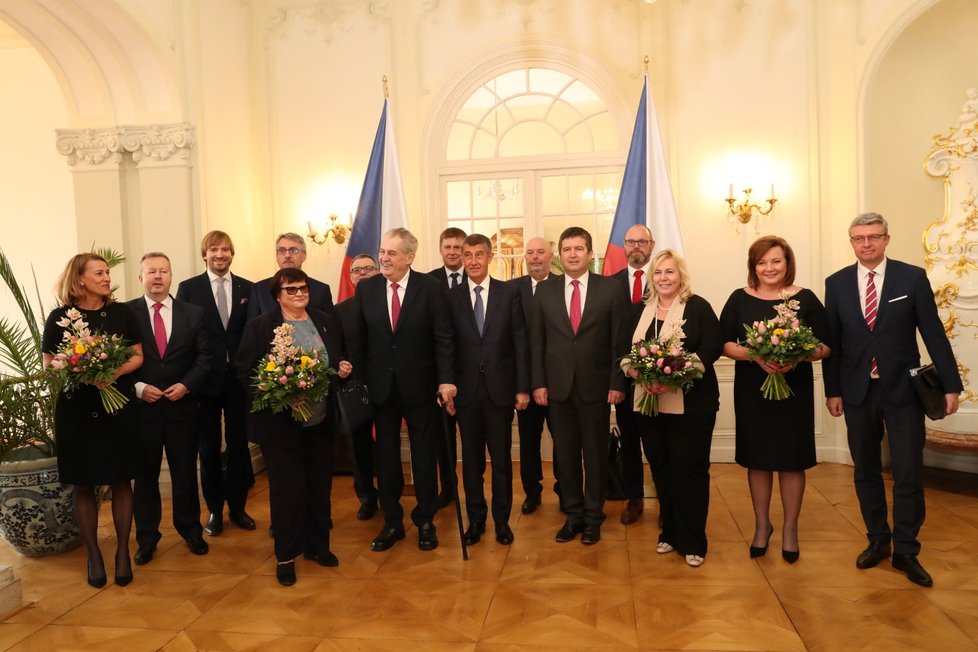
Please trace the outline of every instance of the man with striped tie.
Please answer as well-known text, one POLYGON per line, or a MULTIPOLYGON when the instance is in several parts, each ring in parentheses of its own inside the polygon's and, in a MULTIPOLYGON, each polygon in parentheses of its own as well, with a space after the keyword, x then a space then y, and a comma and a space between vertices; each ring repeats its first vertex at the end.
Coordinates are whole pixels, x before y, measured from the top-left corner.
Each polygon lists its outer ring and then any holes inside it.
POLYGON ((831 355, 823 361, 824 383, 827 409, 834 416, 845 416, 849 446, 854 464, 854 482, 870 545, 856 559, 857 568, 870 569, 893 554, 892 567, 905 573, 912 583, 931 587, 933 580, 917 559, 921 544, 916 538, 924 520, 923 451, 925 441, 924 410, 911 385, 909 371, 921 365, 917 340, 918 330, 944 385, 947 414, 957 412, 959 392, 963 390, 954 355, 940 319, 931 287, 924 269, 884 256, 890 239, 887 221, 878 213, 863 213, 854 218, 849 229, 849 239, 858 261, 826 279, 825 303, 829 322, 831 355), (893 528, 888 524, 885 488, 881 473, 881 443, 885 426, 888 437, 893 481, 893 528))

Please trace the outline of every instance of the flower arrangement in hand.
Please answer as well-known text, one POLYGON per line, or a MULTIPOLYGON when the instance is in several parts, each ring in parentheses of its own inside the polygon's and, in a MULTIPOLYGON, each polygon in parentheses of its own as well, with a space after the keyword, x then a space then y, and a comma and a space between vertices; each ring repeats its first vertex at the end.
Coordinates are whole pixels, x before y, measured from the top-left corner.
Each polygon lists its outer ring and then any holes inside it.
POLYGON ((70 307, 57 325, 66 329, 63 335, 63 342, 54 356, 51 367, 67 392, 83 384, 94 385, 98 387, 103 407, 110 415, 122 408, 129 400, 114 385, 116 371, 130 358, 133 352, 124 342, 121 336, 92 332, 78 309, 70 307))
POLYGON ((294 419, 301 422, 308 421, 312 415, 308 405, 325 399, 329 392, 329 377, 336 374, 336 370, 322 363, 317 350, 305 352, 294 343, 292 324, 284 323, 273 330, 272 349, 267 358, 260 361, 252 374, 252 385, 254 389, 252 412, 270 408, 274 414, 289 408, 294 419))
POLYGON ((685 391, 704 375, 702 369, 695 364, 698 360, 695 354, 684 351, 682 343, 684 336, 680 325, 669 338, 634 342, 628 355, 623 362, 638 374, 634 379, 634 385, 643 387, 646 391, 641 395, 636 406, 641 414, 651 416, 658 416, 658 393, 653 392, 653 387, 659 385, 671 390, 681 389, 685 391))
POLYGON ((747 349, 748 358, 775 365, 781 370, 769 374, 760 389, 765 399, 773 400, 784 400, 793 394, 783 374, 790 370, 792 366, 812 356, 822 343, 815 337, 810 327, 800 322, 797 315, 800 305, 798 301, 784 297, 783 302, 775 307, 777 314, 774 318, 763 321, 756 321, 751 325, 744 324, 747 338, 742 343, 747 349))

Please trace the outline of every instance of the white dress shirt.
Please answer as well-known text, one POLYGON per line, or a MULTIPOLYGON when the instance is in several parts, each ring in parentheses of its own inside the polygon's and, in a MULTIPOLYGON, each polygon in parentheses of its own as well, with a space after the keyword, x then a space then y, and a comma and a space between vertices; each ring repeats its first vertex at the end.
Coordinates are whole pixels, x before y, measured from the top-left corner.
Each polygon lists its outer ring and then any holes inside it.
MULTIPOLYGON (((580 282, 581 314, 582 318, 586 303, 587 289, 590 272, 586 270, 583 275, 577 279, 580 282)), ((573 291, 574 288, 572 284, 573 279, 565 274, 565 307, 569 316, 570 312, 570 304, 573 291)))
POLYGON ((232 291, 233 277, 229 270, 223 277, 214 274, 209 268, 206 273, 207 273, 216 305, 218 304, 218 288, 221 286, 215 281, 219 278, 223 278, 227 281, 223 285, 228 308, 229 314, 233 311, 232 296, 232 291))

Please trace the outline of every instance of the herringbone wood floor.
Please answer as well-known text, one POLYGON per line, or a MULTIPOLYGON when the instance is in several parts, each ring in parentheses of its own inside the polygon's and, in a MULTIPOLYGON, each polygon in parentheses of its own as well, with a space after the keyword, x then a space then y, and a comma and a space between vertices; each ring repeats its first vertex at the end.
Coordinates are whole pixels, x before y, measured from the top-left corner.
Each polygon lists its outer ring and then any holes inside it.
MULTIPOLYGON (((27 559, 0 545, 0 563, 11 563, 23 584, 25 606, 0 624, 0 648, 20 650, 88 649, 115 650, 483 650, 796 650, 978 650, 978 477, 946 471, 928 471, 928 518, 922 534, 922 562, 934 576, 934 589, 916 588, 886 562, 866 572, 855 569, 854 559, 865 543, 849 467, 825 463, 810 472, 802 517, 800 561, 793 566, 782 562, 777 530, 767 557, 751 561, 746 553, 753 523, 744 470, 734 465, 714 465, 709 528, 710 550, 704 567, 690 569, 678 555, 656 555, 656 501, 648 499, 644 519, 626 528, 617 521, 622 503, 609 502, 602 541, 594 547, 555 543, 553 537, 563 520, 550 493, 540 511, 524 518, 517 508, 511 522, 517 537, 512 547, 498 546, 491 535, 470 549, 470 561, 462 562, 453 511, 444 509, 436 519, 441 545, 435 552, 419 552, 414 530, 389 553, 371 553, 369 543, 382 521, 358 522, 350 477, 338 477, 335 482, 333 547, 342 564, 334 570, 298 561, 298 585, 287 589, 276 584, 268 526, 267 479, 260 473, 248 507, 260 524, 255 533, 228 526, 221 537, 210 539, 211 553, 194 558, 169 527, 153 562, 138 568, 132 585, 94 590, 85 583, 83 550, 47 558, 27 559)), ((108 509, 103 509, 101 531, 106 561, 111 560, 114 544, 108 509)))

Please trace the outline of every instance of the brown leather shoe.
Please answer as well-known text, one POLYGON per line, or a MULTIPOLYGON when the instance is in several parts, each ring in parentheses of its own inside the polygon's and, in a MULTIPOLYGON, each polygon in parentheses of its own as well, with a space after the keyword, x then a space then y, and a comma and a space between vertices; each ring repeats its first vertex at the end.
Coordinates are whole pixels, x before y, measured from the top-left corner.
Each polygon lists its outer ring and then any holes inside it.
POLYGON ((638 520, 644 510, 644 504, 642 499, 628 499, 626 506, 620 517, 621 523, 627 525, 633 523, 638 520))

